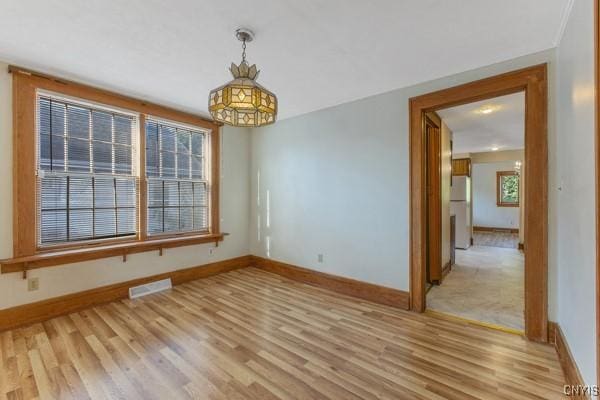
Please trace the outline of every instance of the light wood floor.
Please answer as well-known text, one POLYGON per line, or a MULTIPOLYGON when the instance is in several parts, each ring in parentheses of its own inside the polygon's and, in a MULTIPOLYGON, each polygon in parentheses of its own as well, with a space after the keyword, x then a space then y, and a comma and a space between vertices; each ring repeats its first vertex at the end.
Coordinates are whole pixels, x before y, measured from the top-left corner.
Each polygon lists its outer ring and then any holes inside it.
POLYGON ((172 290, 133 301, 124 300, 0 334, 0 399, 36 398, 205 399, 460 399, 561 399, 563 376, 553 347, 529 342, 518 336, 369 303, 290 281, 255 269, 248 268, 178 286, 172 290))

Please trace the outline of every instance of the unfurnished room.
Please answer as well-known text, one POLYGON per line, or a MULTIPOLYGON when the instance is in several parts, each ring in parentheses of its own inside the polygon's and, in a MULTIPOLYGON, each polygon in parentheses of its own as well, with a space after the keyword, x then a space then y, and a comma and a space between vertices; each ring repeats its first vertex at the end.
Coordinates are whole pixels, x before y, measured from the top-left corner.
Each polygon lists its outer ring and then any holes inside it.
POLYGON ((148 1, 5 0, 0 3, 0 293, 0 400, 33 399, 408 399, 433 400, 600 399, 600 23, 600 0, 418 1, 271 0, 211 2, 202 0, 148 1))

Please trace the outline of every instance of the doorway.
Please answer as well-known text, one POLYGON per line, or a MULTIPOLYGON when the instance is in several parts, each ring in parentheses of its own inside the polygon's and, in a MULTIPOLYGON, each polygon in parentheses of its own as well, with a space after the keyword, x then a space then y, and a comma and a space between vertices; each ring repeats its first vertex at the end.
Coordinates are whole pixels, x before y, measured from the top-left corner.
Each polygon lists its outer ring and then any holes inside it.
POLYGON ((428 204, 428 181, 429 175, 427 153, 428 145, 426 125, 424 121, 425 114, 451 107, 524 91, 525 97, 525 139, 524 162, 527 166, 523 175, 525 186, 522 194, 529 211, 525 214, 523 231, 525 260, 524 267, 524 315, 525 335, 531 340, 548 342, 547 315, 547 96, 547 66, 543 64, 416 97, 410 100, 410 179, 411 192, 410 213, 411 217, 410 234, 411 245, 410 262, 411 281, 410 286, 410 305, 412 311, 423 312, 426 307, 426 284, 428 277, 427 266, 431 251, 437 251, 435 245, 431 247, 428 226, 429 219, 428 204))
MULTIPOLYGON (((443 211, 441 230, 442 265, 449 265, 438 284, 428 286, 426 301, 427 312, 439 313, 468 320, 474 323, 520 334, 524 333, 524 254, 519 248, 519 235, 522 231, 525 205, 521 194, 524 147, 525 96, 522 91, 516 93, 443 109, 434 112, 441 121, 441 167, 428 163, 428 176, 433 171, 442 171, 441 179, 432 187, 441 188, 441 199, 437 204, 443 211), (455 252, 455 261, 451 262, 451 249, 455 252), (454 218, 454 230, 449 229, 454 218), (452 235, 455 243, 451 244, 452 235)), ((433 150, 428 145, 428 159, 437 160, 429 152, 433 150)), ((432 196, 428 196, 428 209, 432 208, 432 196)))

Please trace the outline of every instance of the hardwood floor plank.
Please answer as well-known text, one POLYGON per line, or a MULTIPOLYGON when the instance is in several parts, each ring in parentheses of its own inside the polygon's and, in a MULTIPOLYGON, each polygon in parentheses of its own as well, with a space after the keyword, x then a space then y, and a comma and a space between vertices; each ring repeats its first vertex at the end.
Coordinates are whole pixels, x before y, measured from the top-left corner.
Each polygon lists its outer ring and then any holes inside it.
POLYGON ((561 399, 564 379, 554 347, 530 342, 519 336, 432 316, 413 313, 328 291, 253 268, 246 268, 179 285, 171 290, 133 300, 123 300, 98 306, 36 324, 0 333, 0 399, 166 399, 370 399, 501 400, 524 399, 561 399))

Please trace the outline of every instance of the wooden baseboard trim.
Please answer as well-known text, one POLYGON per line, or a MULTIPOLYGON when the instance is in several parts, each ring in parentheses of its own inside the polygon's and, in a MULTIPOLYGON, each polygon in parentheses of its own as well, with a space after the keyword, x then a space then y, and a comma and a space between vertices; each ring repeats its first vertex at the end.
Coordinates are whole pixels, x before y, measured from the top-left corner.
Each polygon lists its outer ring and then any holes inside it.
MULTIPOLYGON (((548 322, 548 334, 549 342, 555 346, 563 372, 565 376, 565 385, 570 385, 578 387, 583 387, 585 384, 580 372, 570 350, 567 342, 558 323, 554 322, 548 322)), ((591 396, 587 396, 582 394, 583 395, 573 395, 568 398, 583 399, 591 399, 591 396)))
POLYGON ((520 229, 510 228, 490 227, 477 226, 473 226, 473 230, 475 231, 486 232, 499 232, 514 233, 518 233, 520 229))
POLYGON ((409 296, 408 292, 338 276, 316 271, 301 267, 261 257, 253 256, 253 265, 263 270, 280 275, 293 280, 324 288, 339 293, 398 308, 405 310, 409 310, 409 296))
POLYGON ((173 285, 175 285, 250 266, 253 258, 249 255, 188 268, 177 270, 92 289, 6 309, 0 311, 0 331, 47 320, 54 317, 78 311, 87 308, 128 297, 128 289, 131 287, 162 279, 171 278, 173 285))

